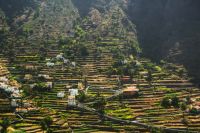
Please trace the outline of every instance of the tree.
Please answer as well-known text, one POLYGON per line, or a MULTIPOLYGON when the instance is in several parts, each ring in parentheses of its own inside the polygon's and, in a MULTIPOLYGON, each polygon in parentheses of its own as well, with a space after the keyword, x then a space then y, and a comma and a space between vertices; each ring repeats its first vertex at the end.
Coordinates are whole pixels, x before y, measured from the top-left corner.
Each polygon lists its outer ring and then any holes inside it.
POLYGON ((9 119, 7 118, 3 118, 2 123, 0 124, 2 127, 2 133, 7 133, 7 129, 10 125, 11 123, 9 119))
POLYGON ((185 113, 184 113, 187 108, 187 105, 185 103, 181 103, 181 106, 180 107, 182 111, 183 115, 183 120, 185 117, 185 113))
POLYGON ((151 88, 152 85, 153 77, 152 75, 152 71, 150 70, 148 70, 148 72, 146 80, 151 88))
POLYGON ((43 131, 47 130, 47 133, 51 133, 52 131, 50 128, 51 124, 52 126, 53 121, 51 117, 49 116, 46 117, 42 120, 40 124, 43 130, 43 131))
POLYGON ((171 106, 170 99, 168 97, 164 97, 161 102, 161 106, 162 106, 166 108, 167 108, 171 106))
POLYGON ((40 125, 43 131, 43 133, 44 133, 44 132, 47 128, 45 122, 43 121, 41 121, 40 125))
POLYGON ((135 73, 135 69, 131 68, 133 69, 129 69, 128 72, 129 75, 132 82, 133 76, 135 73))
POLYGON ((78 101, 80 102, 84 102, 86 100, 86 96, 84 92, 82 90, 77 97, 78 101))
POLYGON ((106 101, 104 97, 100 97, 100 99, 99 99, 93 104, 94 108, 98 110, 99 113, 104 114, 104 110, 106 105, 106 101))
POLYGON ((182 111, 185 111, 187 109, 187 105, 184 103, 182 103, 180 107, 182 111))
POLYGON ((187 104, 191 104, 192 102, 191 97, 189 96, 186 97, 186 102, 187 104))
POLYGON ((47 49, 43 46, 41 46, 39 50, 40 59, 43 60, 44 60, 47 55, 47 49))
POLYGON ((177 96, 173 96, 171 100, 172 100, 171 105, 175 107, 179 107, 179 98, 177 96))
POLYGON ((79 46, 79 51, 81 56, 85 56, 84 57, 89 55, 89 53, 87 47, 83 45, 79 46))

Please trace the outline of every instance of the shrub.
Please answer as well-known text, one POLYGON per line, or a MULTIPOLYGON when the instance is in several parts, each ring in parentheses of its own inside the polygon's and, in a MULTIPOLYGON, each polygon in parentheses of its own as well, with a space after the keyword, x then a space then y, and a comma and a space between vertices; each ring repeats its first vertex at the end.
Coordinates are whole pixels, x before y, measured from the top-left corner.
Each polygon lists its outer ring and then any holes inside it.
POLYGON ((82 91, 81 91, 78 96, 77 98, 79 102, 84 102, 86 100, 86 96, 84 92, 82 91))
POLYGON ((82 57, 83 56, 88 56, 89 54, 88 49, 87 51, 87 47, 83 46, 80 46, 79 51, 82 57))
POLYGON ((180 107, 182 111, 184 111, 188 108, 187 107, 186 103, 181 103, 181 106, 180 107))
POLYGON ((189 120, 187 118, 183 118, 181 121, 183 124, 188 125, 189 124, 189 120))
POLYGON ((104 112, 105 107, 106 105, 106 101, 104 97, 99 97, 101 98, 97 100, 93 105, 93 107, 97 109, 99 113, 103 114, 104 112))
POLYGON ((172 100, 171 105, 175 107, 179 107, 179 98, 176 96, 174 96, 170 99, 172 100))
POLYGON ((49 89, 46 85, 45 83, 37 83, 35 87, 34 85, 33 91, 42 92, 45 90, 45 91, 49 89))
POLYGON ((42 120, 40 124, 43 130, 47 130, 47 133, 51 133, 52 131, 50 128, 51 124, 52 126, 53 120, 50 116, 48 116, 46 117, 42 120))
POLYGON ((0 124, 2 127, 2 133, 6 133, 8 131, 6 131, 8 127, 9 127, 11 123, 9 119, 7 118, 3 118, 2 122, 0 124))
POLYGON ((161 106, 162 106, 166 108, 170 107, 171 105, 171 103, 169 97, 164 97, 161 102, 161 106))
POLYGON ((190 113, 194 115, 198 115, 200 112, 200 111, 195 108, 192 108, 190 111, 190 113))

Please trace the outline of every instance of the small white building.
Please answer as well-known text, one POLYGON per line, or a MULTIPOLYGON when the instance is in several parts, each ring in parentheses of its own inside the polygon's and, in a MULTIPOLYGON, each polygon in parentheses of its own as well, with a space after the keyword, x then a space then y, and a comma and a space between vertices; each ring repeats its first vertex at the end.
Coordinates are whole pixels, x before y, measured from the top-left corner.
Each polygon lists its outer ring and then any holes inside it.
POLYGON ((7 77, 3 76, 5 77, 0 77, 0 82, 8 83, 8 81, 9 81, 7 77))
POLYGON ((46 61, 50 61, 51 59, 50 58, 46 58, 46 61))
POLYGON ((69 89, 70 96, 77 96, 78 94, 78 89, 69 89))
POLYGON ((63 63, 67 65, 68 64, 70 63, 69 59, 63 59, 63 63))
POLYGON ((61 91, 62 92, 58 92, 57 95, 58 98, 64 98, 65 96, 65 92, 61 91))
POLYGON ((55 66, 55 63, 49 62, 46 63, 47 67, 51 67, 55 66))
POLYGON ((57 55, 56 58, 57 60, 61 60, 65 57, 63 57, 63 53, 61 53, 57 55))
POLYGON ((76 67, 76 62, 73 62, 71 63, 73 67, 76 67))

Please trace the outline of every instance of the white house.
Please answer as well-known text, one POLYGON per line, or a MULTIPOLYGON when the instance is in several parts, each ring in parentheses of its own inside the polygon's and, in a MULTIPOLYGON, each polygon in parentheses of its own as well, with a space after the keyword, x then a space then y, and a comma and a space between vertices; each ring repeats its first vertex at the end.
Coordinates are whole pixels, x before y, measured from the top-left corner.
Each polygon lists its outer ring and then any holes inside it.
POLYGON ((77 96, 78 94, 78 89, 69 89, 70 96, 77 96))
POLYGON ((8 78, 4 77, 0 77, 0 82, 8 83, 9 79, 8 81, 8 78))
POLYGON ((58 98, 64 98, 65 96, 65 92, 61 91, 62 92, 58 92, 57 95, 58 98))
POLYGON ((57 55, 56 58, 58 60, 62 60, 63 58, 63 53, 61 53, 57 55))
POLYGON ((20 92, 21 91, 17 88, 12 86, 10 86, 4 83, 0 83, 0 88, 4 90, 5 92, 10 93, 12 97, 21 97, 20 92))
POLYGON ((48 58, 47 57, 46 61, 50 61, 52 59, 48 58))
POLYGON ((67 65, 68 64, 70 63, 69 59, 63 59, 63 63, 67 65))
POLYGON ((55 64, 56 63, 48 62, 46 63, 47 67, 53 67, 55 64))
POLYGON ((76 67, 76 62, 73 62, 71 63, 73 67, 76 67))
POLYGON ((8 88, 8 85, 4 83, 0 83, 0 88, 5 90, 6 89, 8 88))

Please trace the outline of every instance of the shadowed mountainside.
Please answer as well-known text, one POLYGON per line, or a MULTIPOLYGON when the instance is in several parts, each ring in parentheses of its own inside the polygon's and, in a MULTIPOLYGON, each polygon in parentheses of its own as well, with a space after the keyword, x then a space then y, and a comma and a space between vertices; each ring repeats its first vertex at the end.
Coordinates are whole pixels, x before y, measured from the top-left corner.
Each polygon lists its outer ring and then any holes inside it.
POLYGON ((200 58, 199 60, 200 51, 199 53, 200 45, 200 38, 199 40, 200 34, 200 14, 199 16, 200 8, 200 1, 196 0, 191 1, 189 0, 176 0, 172 1, 168 0, 150 0, 152 1, 144 0, 131 0, 129 4, 129 8, 128 12, 130 17, 137 27, 138 36, 140 41, 141 46, 143 49, 144 55, 158 61, 162 59, 166 59, 172 62, 179 63, 183 63, 187 67, 190 74, 195 77, 199 78, 199 72, 200 74, 199 66, 200 58))

